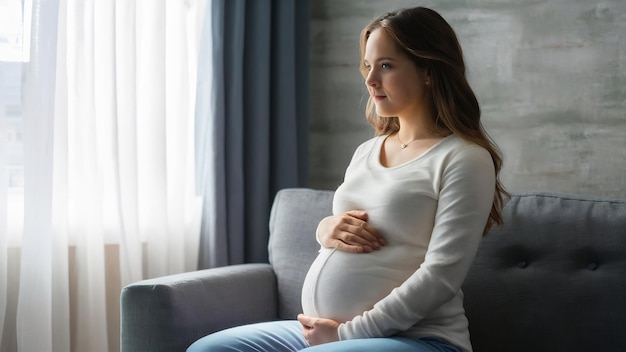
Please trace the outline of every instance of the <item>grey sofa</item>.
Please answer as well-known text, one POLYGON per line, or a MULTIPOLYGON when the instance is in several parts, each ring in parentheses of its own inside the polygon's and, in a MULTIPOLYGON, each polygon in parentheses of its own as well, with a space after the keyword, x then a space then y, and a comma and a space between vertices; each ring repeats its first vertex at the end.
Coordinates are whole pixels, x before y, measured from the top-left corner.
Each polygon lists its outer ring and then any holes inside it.
MULTIPOLYGON (((465 302, 474 350, 480 352, 580 351, 626 352, 626 201, 547 193, 515 193, 504 208, 505 226, 494 229, 484 238, 472 268, 464 284, 465 302)), ((318 221, 331 212, 332 192, 306 189, 287 189, 277 193, 270 218, 269 264, 246 264, 199 271, 138 282, 124 288, 121 296, 122 352, 156 351, 182 351, 197 338, 218 330, 245 323, 281 319, 293 319, 300 311, 300 290, 304 277, 319 248, 313 236, 318 221)))

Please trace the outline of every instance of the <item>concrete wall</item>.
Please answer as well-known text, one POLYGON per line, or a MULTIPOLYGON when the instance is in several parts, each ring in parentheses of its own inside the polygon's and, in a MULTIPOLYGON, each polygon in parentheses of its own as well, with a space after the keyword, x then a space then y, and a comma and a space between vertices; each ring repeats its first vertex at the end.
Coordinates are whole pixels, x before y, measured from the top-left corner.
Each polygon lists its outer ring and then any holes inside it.
POLYGON ((510 191, 543 190, 626 198, 626 1, 560 0, 536 1, 501 0, 451 0, 422 2, 387 0, 313 0, 311 83, 310 187, 333 190, 342 180, 344 170, 355 147, 374 133, 363 117, 367 95, 358 70, 358 38, 360 30, 375 16, 389 9, 419 5, 430 7, 441 13, 455 29, 463 47, 471 83, 482 107, 484 126, 503 151, 505 162, 501 178, 510 191))

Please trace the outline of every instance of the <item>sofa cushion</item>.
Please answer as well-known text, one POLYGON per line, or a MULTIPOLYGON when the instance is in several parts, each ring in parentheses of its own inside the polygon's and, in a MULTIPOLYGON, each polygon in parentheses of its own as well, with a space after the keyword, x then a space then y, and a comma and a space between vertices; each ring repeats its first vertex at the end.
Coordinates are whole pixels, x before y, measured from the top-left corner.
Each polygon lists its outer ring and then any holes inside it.
POLYGON ((315 231, 320 220, 331 214, 333 192, 307 189, 286 189, 278 192, 273 205, 270 218, 270 236, 268 248, 269 260, 276 274, 278 289, 278 314, 281 319, 295 319, 298 313, 302 312, 300 299, 303 282, 310 266, 317 254, 320 247, 315 238, 315 231))
POLYGON ((539 193, 515 194, 504 208, 505 225, 501 228, 495 228, 484 238, 472 268, 464 284, 465 302, 473 344, 476 351, 626 351, 626 338, 623 332, 626 307, 626 202, 561 194, 539 193))

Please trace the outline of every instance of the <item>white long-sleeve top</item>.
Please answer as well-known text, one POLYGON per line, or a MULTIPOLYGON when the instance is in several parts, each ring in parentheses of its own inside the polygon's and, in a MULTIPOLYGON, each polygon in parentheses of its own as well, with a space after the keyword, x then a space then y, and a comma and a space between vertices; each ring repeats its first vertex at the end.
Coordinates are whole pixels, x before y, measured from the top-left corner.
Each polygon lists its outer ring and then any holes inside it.
POLYGON ((365 210, 368 214, 368 222, 380 231, 388 245, 369 253, 349 253, 330 248, 321 248, 305 279, 302 294, 303 313, 310 316, 334 319, 340 323, 339 339, 398 336, 425 337, 441 337, 465 351, 471 351, 467 319, 463 307, 463 294, 460 288, 475 256, 492 205, 495 188, 495 173, 492 158, 484 148, 450 135, 440 141, 419 157, 398 166, 386 167, 380 163, 380 150, 386 136, 379 136, 365 142, 357 148, 346 171, 344 181, 335 192, 333 203, 333 213, 338 214, 351 210, 365 210))

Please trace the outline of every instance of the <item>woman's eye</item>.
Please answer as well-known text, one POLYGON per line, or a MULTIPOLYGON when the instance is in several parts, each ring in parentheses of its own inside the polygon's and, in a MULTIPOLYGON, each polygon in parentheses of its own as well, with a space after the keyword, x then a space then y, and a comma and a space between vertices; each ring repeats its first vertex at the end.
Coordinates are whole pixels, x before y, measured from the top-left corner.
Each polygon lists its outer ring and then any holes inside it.
POLYGON ((381 68, 386 69, 390 69, 391 67, 391 65, 387 63, 382 63, 381 66, 381 68))
POLYGON ((371 66, 369 65, 363 65, 364 70, 369 71, 371 70, 371 66))

